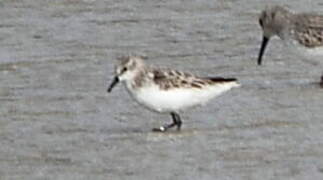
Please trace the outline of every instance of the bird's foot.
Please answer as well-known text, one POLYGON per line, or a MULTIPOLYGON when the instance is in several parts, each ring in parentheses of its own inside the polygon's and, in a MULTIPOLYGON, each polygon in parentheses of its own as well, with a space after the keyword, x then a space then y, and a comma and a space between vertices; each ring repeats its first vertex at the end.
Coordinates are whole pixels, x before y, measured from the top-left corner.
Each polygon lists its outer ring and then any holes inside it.
POLYGON ((160 128, 153 128, 152 131, 155 132, 166 132, 167 130, 167 128, 163 126, 158 127, 160 128))

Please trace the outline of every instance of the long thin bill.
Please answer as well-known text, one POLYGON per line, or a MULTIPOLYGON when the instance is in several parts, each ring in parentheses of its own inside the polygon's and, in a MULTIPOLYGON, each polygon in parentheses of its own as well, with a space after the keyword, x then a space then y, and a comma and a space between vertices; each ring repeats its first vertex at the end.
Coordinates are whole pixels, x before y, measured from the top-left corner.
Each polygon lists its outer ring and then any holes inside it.
POLYGON ((262 61, 262 57, 265 51, 265 49, 269 41, 269 38, 268 38, 264 36, 262 42, 261 47, 258 58, 258 65, 261 65, 262 61))
POLYGON ((116 75, 116 78, 115 76, 112 82, 109 86, 107 90, 108 93, 110 93, 114 87, 119 81, 119 79, 116 75))

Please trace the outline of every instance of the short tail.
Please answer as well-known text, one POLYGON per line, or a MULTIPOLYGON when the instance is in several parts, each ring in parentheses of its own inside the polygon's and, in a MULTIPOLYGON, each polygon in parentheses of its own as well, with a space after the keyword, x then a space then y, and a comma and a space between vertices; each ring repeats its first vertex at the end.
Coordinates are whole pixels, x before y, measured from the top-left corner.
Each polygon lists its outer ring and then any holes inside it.
POLYGON ((235 78, 231 78, 215 77, 207 77, 206 79, 210 80, 213 84, 229 84, 233 86, 231 87, 239 87, 240 85, 237 79, 235 78))
POLYGON ((235 78, 230 78, 216 77, 208 77, 205 79, 208 79, 215 83, 228 82, 236 82, 239 81, 235 78))

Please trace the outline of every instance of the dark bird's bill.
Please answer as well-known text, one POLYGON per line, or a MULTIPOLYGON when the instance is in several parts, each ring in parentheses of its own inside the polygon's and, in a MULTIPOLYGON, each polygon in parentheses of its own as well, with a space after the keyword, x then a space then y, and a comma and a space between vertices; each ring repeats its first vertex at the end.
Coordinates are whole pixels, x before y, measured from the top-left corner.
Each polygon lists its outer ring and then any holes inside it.
POLYGON ((119 83, 119 79, 116 75, 116 78, 115 76, 112 82, 109 86, 107 90, 108 93, 110 93, 114 87, 116 84, 117 86, 118 81, 119 83))
POLYGON ((258 65, 261 65, 262 61, 262 58, 265 51, 265 49, 269 41, 269 38, 268 38, 264 36, 262 42, 261 47, 259 52, 258 61, 258 65))

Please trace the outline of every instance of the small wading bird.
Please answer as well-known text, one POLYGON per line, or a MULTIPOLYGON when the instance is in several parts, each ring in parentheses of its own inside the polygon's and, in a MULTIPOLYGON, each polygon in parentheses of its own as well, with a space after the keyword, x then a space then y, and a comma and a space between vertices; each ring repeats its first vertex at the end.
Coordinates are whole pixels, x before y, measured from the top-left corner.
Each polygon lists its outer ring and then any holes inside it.
POLYGON ((109 93, 118 82, 123 81, 129 93, 137 102, 150 110, 161 113, 170 113, 173 121, 172 123, 158 128, 154 128, 153 131, 163 132, 175 126, 180 130, 182 123, 179 112, 185 109, 199 105, 203 105, 213 98, 234 87, 238 87, 239 85, 236 79, 232 78, 224 78, 220 77, 208 78, 202 78, 186 73, 174 70, 155 68, 146 65, 141 57, 133 56, 129 56, 120 58, 120 62, 116 67, 116 75, 111 84, 107 90, 109 93))
MULTIPOLYGON (((292 50, 295 50, 299 53, 317 58, 318 55, 320 59, 323 64, 323 15, 320 15, 308 13, 301 13, 297 14, 283 7, 279 6, 273 6, 265 9, 261 14, 259 18, 259 23, 263 31, 263 38, 258 58, 258 65, 261 65, 264 52, 267 45, 271 37, 276 35, 277 36, 284 41, 287 46, 291 47, 292 50)), ((322 74, 320 83, 323 88, 323 74, 322 74)))

